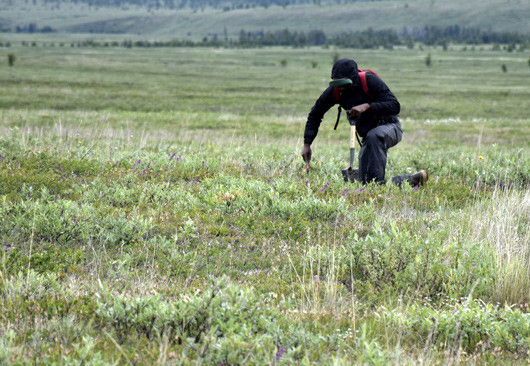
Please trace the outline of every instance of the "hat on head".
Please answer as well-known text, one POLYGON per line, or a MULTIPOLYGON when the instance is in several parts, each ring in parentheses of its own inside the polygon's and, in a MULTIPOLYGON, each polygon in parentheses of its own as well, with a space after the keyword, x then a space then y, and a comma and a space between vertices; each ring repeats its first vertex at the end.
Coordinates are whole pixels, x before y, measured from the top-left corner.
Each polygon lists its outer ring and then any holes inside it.
POLYGON ((328 84, 332 87, 339 87, 347 85, 352 84, 352 80, 348 78, 340 78, 338 79, 334 79, 328 84))
POLYGON ((358 69, 357 64, 354 60, 350 59, 342 59, 335 62, 332 69, 331 76, 332 81, 328 84, 332 87, 339 87, 357 83, 358 75, 358 69))

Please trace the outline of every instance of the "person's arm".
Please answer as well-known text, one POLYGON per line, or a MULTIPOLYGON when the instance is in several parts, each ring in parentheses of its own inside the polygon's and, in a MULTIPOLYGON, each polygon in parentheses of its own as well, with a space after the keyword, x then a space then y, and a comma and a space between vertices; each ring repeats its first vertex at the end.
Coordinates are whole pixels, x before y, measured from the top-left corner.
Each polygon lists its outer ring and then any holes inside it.
POLYGON ((333 88, 330 87, 325 90, 317 100, 309 113, 304 132, 304 146, 301 154, 306 164, 306 172, 309 172, 309 165, 312 155, 312 151, 310 146, 316 137, 317 136, 319 127, 326 112, 336 103, 333 94, 333 88))
POLYGON ((398 115, 400 111, 400 104, 396 96, 392 93, 388 87, 380 78, 375 75, 367 74, 367 83, 369 92, 374 101, 369 103, 369 109, 378 114, 383 115, 398 115))
POLYGON ((327 111, 336 103, 334 99, 333 92, 333 88, 330 87, 325 90, 316 101, 309 114, 307 120, 304 133, 304 144, 311 145, 313 141, 317 136, 319 127, 324 116, 327 111))
POLYGON ((371 105, 368 103, 365 103, 363 104, 352 107, 349 111, 347 111, 349 119, 357 119, 361 114, 365 112, 371 108, 371 105))
POLYGON ((310 145, 305 143, 304 144, 301 155, 306 163, 306 172, 308 173, 310 169, 310 163, 312 155, 312 151, 310 145))
POLYGON ((348 112, 349 118, 354 119, 360 117, 365 112, 369 110, 380 115, 397 115, 400 111, 400 103, 384 82, 380 78, 375 75, 367 74, 367 83, 370 95, 373 101, 352 107, 348 112))

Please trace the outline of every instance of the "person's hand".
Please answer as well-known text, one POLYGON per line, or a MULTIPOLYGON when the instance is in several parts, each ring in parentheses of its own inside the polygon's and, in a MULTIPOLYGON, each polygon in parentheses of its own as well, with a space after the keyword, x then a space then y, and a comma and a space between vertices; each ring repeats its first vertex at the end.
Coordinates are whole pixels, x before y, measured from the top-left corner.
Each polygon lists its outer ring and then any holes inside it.
POLYGON ((310 164, 309 164, 311 160, 312 152, 311 148, 309 144, 304 144, 301 155, 306 163, 306 173, 308 173, 310 169, 310 164))
POLYGON ((365 112, 369 109, 370 109, 370 105, 367 103, 363 103, 365 104, 358 105, 353 107, 347 112, 350 119, 355 119, 361 116, 361 114, 365 112))

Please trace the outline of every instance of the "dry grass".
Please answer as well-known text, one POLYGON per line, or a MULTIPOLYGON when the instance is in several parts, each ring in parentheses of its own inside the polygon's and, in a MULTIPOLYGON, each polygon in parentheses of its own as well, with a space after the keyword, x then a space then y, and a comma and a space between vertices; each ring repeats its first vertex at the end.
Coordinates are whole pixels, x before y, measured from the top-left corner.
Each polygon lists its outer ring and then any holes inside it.
POLYGON ((530 217, 530 191, 526 190, 520 191, 497 188, 491 199, 481 201, 470 214, 469 218, 471 238, 478 241, 483 241, 494 253, 497 262, 494 294, 495 300, 502 304, 506 303, 515 304, 528 303, 530 299, 530 231, 529 227, 530 217))

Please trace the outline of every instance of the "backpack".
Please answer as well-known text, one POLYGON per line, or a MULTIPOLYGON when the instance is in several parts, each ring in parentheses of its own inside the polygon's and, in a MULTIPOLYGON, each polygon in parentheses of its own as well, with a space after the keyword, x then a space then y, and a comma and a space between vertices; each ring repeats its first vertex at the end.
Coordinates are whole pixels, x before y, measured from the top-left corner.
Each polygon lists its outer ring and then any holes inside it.
MULTIPOLYGON (((374 71, 369 69, 360 69, 359 68, 358 73, 363 91, 368 95, 369 95, 369 90, 366 79, 366 72, 370 72, 378 77, 380 76, 374 71)), ((339 87, 334 87, 334 94, 336 102, 340 101, 340 92, 339 87)), ((335 125, 334 130, 336 130, 339 122, 341 112, 341 108, 339 104, 338 111, 337 120, 335 125)))

